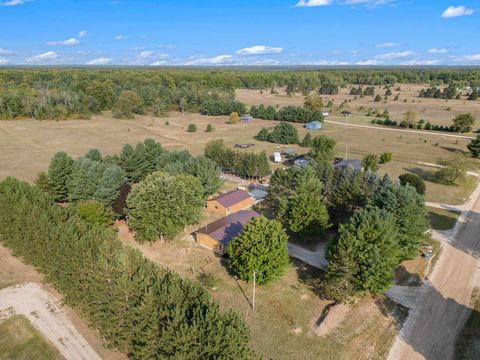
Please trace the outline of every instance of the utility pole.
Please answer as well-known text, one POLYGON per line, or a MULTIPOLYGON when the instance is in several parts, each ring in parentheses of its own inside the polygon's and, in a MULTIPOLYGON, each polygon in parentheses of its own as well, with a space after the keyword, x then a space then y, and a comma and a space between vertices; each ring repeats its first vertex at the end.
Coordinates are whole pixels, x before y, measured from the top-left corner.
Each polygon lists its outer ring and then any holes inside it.
POLYGON ((255 307, 255 293, 256 277, 256 272, 253 272, 253 293, 252 308, 254 311, 255 307))

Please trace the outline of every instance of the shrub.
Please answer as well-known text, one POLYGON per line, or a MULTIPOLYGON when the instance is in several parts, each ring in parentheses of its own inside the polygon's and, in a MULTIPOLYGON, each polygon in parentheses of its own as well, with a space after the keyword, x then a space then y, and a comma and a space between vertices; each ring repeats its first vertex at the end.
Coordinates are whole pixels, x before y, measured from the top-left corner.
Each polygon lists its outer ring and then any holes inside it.
POLYGON ((376 172, 379 168, 379 160, 377 155, 375 154, 368 154, 363 157, 362 162, 362 166, 365 171, 371 171, 376 172))
POLYGON ((192 133, 197 131, 197 128, 195 124, 189 124, 187 130, 187 132, 191 132, 192 133))
POLYGON ((230 124, 237 124, 239 121, 239 116, 237 112, 233 112, 229 115, 229 119, 227 123, 230 124))
POLYGON ((453 120, 453 126, 452 124, 453 130, 457 132, 464 133, 472 131, 473 127, 475 123, 475 117, 473 114, 469 113, 464 113, 466 114, 460 114, 456 116, 453 120))
POLYGON ((207 124, 207 126, 205 132, 213 132, 214 129, 213 128, 212 124, 207 124))
POLYGON ((426 186, 425 183, 422 178, 417 175, 408 173, 406 173, 399 176, 399 180, 401 185, 407 185, 407 184, 415 188, 418 194, 424 195, 426 190, 426 186))
POLYGON ((382 96, 381 96, 377 94, 374 99, 375 102, 380 102, 382 100, 382 96))
POLYGON ((83 201, 76 204, 76 208, 81 217, 91 224, 104 226, 108 226, 112 224, 113 213, 107 209, 100 203, 93 200, 83 201))
POLYGON ((385 152, 380 155, 380 162, 383 164, 385 164, 391 161, 392 159, 392 153, 390 152, 385 152))
POLYGON ((476 138, 472 139, 468 145, 467 144, 467 149, 468 149, 472 156, 472 157, 476 158, 480 157, 480 135, 477 135, 476 138))
POLYGON ((270 133, 269 133, 268 129, 264 128, 262 128, 258 133, 255 138, 259 141, 269 141, 270 137, 270 133))

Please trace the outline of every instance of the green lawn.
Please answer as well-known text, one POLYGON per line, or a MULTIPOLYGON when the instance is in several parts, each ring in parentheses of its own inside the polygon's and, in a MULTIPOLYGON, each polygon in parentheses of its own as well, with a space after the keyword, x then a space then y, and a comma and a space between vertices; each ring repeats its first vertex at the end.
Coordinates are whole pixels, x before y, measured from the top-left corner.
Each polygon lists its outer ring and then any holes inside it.
POLYGON ((46 340, 31 324, 24 316, 14 316, 0 322, 0 360, 30 360, 34 359, 51 360, 64 359, 53 345, 46 340))
POLYGON ((457 339, 455 355, 455 359, 478 359, 479 352, 480 346, 480 290, 478 287, 473 296, 475 303, 469 318, 457 339))
POLYGON ((455 211, 436 208, 428 207, 428 215, 430 223, 432 228, 436 230, 449 230, 453 228, 459 216, 459 213, 455 211))

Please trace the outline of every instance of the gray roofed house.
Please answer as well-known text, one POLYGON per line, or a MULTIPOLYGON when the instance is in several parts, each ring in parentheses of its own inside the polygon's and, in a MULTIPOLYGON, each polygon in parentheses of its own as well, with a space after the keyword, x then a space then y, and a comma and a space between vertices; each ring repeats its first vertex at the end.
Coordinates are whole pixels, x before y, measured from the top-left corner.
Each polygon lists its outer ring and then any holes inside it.
POLYGON ((252 210, 241 210, 236 212, 214 222, 196 231, 195 236, 197 243, 223 254, 227 251, 227 247, 230 241, 242 232, 245 226, 252 218, 260 216, 261 215, 252 210))
POLYGON ((361 170, 363 169, 362 162, 359 160, 341 160, 333 165, 334 168, 341 168, 350 167, 356 170, 361 170))
POLYGON ((240 120, 243 122, 249 123, 252 122, 253 118, 250 114, 243 114, 242 116, 241 114, 240 120))

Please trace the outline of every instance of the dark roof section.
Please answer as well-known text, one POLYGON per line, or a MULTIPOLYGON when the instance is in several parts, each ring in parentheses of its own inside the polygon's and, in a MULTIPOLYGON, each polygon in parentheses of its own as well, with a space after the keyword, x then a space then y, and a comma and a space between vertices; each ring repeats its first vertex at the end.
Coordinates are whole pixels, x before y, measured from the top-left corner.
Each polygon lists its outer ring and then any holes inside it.
POLYGON ((246 223, 252 219, 252 218, 260 216, 257 212, 250 210, 242 210, 235 213, 231 214, 208 225, 196 231, 200 233, 206 234, 220 242, 221 244, 226 246, 229 242, 241 232, 242 232, 246 223))
POLYGON ((359 160, 342 160, 334 164, 334 168, 341 168, 350 167, 356 170, 362 170, 363 166, 362 167, 362 162, 359 160))
POLYGON ((247 199, 251 197, 250 196, 246 191, 239 189, 238 189, 226 193, 212 199, 210 200, 214 200, 216 201, 226 208, 227 208, 242 201, 247 199))

